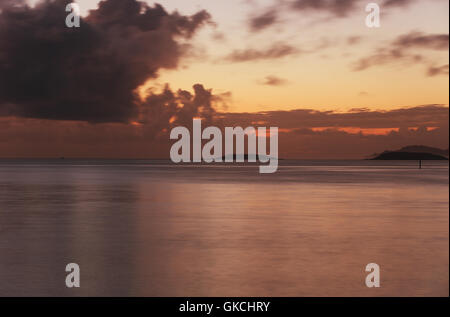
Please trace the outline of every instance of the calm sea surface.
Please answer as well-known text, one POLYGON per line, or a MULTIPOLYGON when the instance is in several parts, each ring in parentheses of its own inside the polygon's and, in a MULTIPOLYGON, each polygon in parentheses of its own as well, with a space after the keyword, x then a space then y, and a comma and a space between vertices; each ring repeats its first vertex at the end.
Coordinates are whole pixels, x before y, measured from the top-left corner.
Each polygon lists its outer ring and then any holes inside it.
POLYGON ((0 295, 9 296, 243 296, 449 296, 449 194, 448 162, 426 162, 420 171, 415 162, 331 161, 283 161, 276 174, 259 175, 257 166, 227 165, 172 165, 165 161, 39 160, 0 160, 0 295), (372 262, 379 264, 381 271, 381 288, 371 290, 365 286, 365 266, 372 262), (72 262, 79 264, 81 271, 81 288, 71 289, 65 287, 65 265, 72 262))

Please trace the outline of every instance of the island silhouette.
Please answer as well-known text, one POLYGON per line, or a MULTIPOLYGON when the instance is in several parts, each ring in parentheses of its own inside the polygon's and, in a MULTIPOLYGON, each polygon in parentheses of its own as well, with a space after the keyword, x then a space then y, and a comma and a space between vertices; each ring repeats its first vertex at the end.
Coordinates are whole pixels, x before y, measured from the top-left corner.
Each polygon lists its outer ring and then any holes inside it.
POLYGON ((404 147, 398 150, 391 151, 387 150, 379 154, 375 154, 369 159, 374 160, 448 160, 448 156, 449 150, 445 150, 437 148, 427 146, 419 145, 413 145, 404 147))

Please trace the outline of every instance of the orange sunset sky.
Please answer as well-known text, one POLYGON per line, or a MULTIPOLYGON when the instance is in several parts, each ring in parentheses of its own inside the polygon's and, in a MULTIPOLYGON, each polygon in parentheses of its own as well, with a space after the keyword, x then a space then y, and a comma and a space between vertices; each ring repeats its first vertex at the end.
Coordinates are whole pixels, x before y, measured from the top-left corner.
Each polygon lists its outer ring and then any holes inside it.
POLYGON ((180 69, 162 72, 158 83, 170 82, 173 87, 189 89, 194 78, 200 78, 203 83, 219 92, 231 91, 233 96, 229 111, 245 111, 288 110, 303 107, 324 110, 347 110, 357 107, 368 107, 372 109, 390 109, 398 107, 433 103, 448 104, 448 74, 431 76, 427 72, 429 67, 439 67, 448 64, 448 49, 436 50, 418 46, 405 50, 403 58, 381 61, 363 70, 356 70, 356 65, 363 59, 376 55, 381 50, 395 49, 392 42, 401 36, 415 32, 426 34, 448 34, 448 1, 417 1, 408 6, 381 6, 381 28, 368 28, 365 24, 366 13, 364 7, 370 1, 355 1, 355 9, 350 11, 344 16, 337 16, 331 12, 316 10, 294 11, 281 7, 276 23, 256 32, 249 29, 249 20, 271 10, 284 1, 194 1, 161 1, 168 8, 190 13, 199 8, 206 8, 217 22, 217 27, 202 30, 195 41, 197 45, 192 57, 183 62, 180 69), (232 52, 243 52, 247 50, 263 51, 271 48, 273 44, 280 44, 292 48, 292 53, 278 58, 262 58, 239 62, 226 60, 232 52), (423 55, 424 60, 419 62, 409 60, 408 55, 423 55), (264 85, 270 77, 281 79, 280 84, 264 85), (219 39, 213 40, 215 34, 219 39))
MULTIPOLYGON (((60 60, 58 53, 46 52, 39 43, 48 47, 47 37, 38 40, 20 35, 11 10, 24 10, 29 15, 41 16, 48 8, 38 1, 20 2, 13 9, 9 1, 1 0, 0 29, 17 30, 16 36, 0 30, 0 48, 7 51, 0 58, 0 90, 0 157, 168 157, 169 140, 166 133, 175 125, 189 124, 192 117, 199 116, 212 124, 237 126, 252 125, 277 125, 280 129, 280 156, 298 158, 361 158, 372 153, 418 143, 448 149, 448 102, 449 98, 448 53, 448 18, 449 2, 440 0, 327 1, 295 0, 162 0, 158 2, 173 22, 161 22, 156 30, 143 27, 131 13, 124 17, 125 3, 131 8, 137 2, 133 0, 103 2, 104 10, 99 10, 97 0, 78 0, 82 17, 80 30, 64 28, 65 11, 61 13, 61 25, 50 23, 45 33, 72 32, 70 36, 89 37, 87 29, 92 28, 95 35, 102 34, 94 43, 102 43, 98 49, 84 43, 69 49, 85 55, 73 57, 78 63, 64 69, 65 74, 77 73, 79 80, 65 84, 66 76, 55 76, 43 89, 49 93, 36 92, 32 102, 25 97, 30 89, 12 95, 10 77, 14 77, 15 87, 39 85, 40 78, 55 75, 55 66, 34 66, 33 61, 60 60), (82 108, 84 91, 82 76, 83 62, 93 56, 116 61, 124 58, 127 69, 136 68, 135 72, 119 71, 106 65, 100 70, 92 73, 88 78, 100 78, 107 88, 98 88, 99 95, 127 87, 129 95, 134 94, 132 106, 113 115, 107 115, 111 102, 97 96, 87 110, 72 110, 59 114, 61 107, 82 108), (26 43, 36 41, 37 53, 29 56, 29 68, 37 69, 24 77, 11 59, 18 54, 8 45, 12 40, 22 52, 31 46, 26 43), (367 28, 365 7, 368 2, 379 3, 381 10, 381 28, 367 28), (79 95, 73 100, 52 96, 58 89, 79 95), (91 108, 103 102, 104 109, 90 112, 91 108), (56 114, 48 104, 59 100, 56 114), (154 40, 155 46, 141 44, 154 40), (106 69, 112 69, 109 73, 97 75, 106 69), (183 92, 188 92, 193 95, 186 98, 183 92), (154 52, 161 46, 161 53, 154 52)), ((147 8, 155 9, 153 0, 136 14, 144 14, 147 8)), ((59 48, 72 45, 59 41, 55 47, 59 48)), ((115 102, 123 97, 118 95, 110 98, 115 102)), ((37 19, 30 19, 30 29, 37 19)), ((72 56, 64 50, 61 56, 72 56)), ((61 65, 68 67, 61 57, 61 65)))

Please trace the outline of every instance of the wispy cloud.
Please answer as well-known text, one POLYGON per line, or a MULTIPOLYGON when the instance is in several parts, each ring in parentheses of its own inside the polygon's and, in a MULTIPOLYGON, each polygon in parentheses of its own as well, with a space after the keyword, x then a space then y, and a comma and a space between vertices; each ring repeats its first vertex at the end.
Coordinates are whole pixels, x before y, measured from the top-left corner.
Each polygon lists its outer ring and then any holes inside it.
POLYGON ((443 126, 448 124, 448 106, 442 105, 423 105, 418 107, 400 108, 389 110, 384 110, 354 109, 348 112, 328 111, 321 111, 310 109, 301 109, 286 111, 272 111, 253 113, 229 113, 224 116, 222 116, 226 123, 238 122, 241 126, 251 125, 251 122, 264 122, 287 129, 296 128, 340 127, 381 128, 406 128, 426 125, 431 126, 443 126))
POLYGON ((254 32, 260 31, 272 25, 277 22, 278 17, 277 16, 277 12, 275 9, 271 8, 269 10, 261 14, 251 18, 249 24, 250 30, 254 32))
POLYGON ((232 62, 243 62, 263 60, 276 59, 283 58, 287 56, 296 55, 302 52, 300 50, 286 43, 278 42, 266 48, 258 49, 250 48, 242 50, 235 50, 228 55, 225 59, 232 62))
MULTIPOLYGON (((423 50, 429 50, 444 51, 448 50, 449 38, 449 34, 426 34, 419 32, 412 32, 407 34, 401 35, 395 39, 387 46, 376 49, 371 55, 361 58, 352 64, 352 69, 355 71, 362 71, 374 66, 387 64, 397 62, 401 62, 409 64, 414 63, 419 63, 428 65, 431 63, 436 63, 436 61, 431 61, 422 54, 423 50)), ((431 75, 445 74, 445 65, 441 68, 439 68, 428 66, 428 74, 431 75)))
POLYGON ((448 50, 449 46, 449 34, 426 34, 414 31, 407 34, 399 36, 396 40, 393 41, 392 45, 397 48, 402 49, 416 48, 420 48, 436 50, 448 50))
POLYGON ((280 86, 285 85, 287 84, 287 80, 273 75, 269 75, 264 78, 264 80, 260 81, 260 84, 264 85, 273 86, 280 86))
MULTIPOLYGON (((252 16, 249 22, 250 29, 254 32, 258 32, 268 28, 268 27, 277 23, 283 19, 279 17, 287 12, 306 12, 310 14, 324 14, 328 16, 328 19, 322 19, 323 22, 331 21, 331 18, 345 18, 364 8, 367 3, 359 0, 275 0, 272 5, 265 9, 257 15, 252 16)), ((384 0, 377 3, 383 8, 386 9, 400 7, 406 7, 418 2, 418 0, 384 0)))
POLYGON ((449 76, 449 64, 447 64, 445 65, 440 66, 434 67, 436 66, 431 66, 429 67, 427 72, 428 76, 445 75, 449 76))

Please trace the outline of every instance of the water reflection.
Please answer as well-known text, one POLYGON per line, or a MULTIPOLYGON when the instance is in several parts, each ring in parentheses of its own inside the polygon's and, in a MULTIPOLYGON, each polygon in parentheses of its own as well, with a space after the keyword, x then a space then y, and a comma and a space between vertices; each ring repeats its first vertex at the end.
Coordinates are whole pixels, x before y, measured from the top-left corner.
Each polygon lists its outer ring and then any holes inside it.
POLYGON ((448 165, 439 165, 419 171, 409 168, 390 166, 360 166, 328 164, 320 166, 281 166, 280 172, 271 177, 255 173, 257 167, 182 167, 127 164, 49 164, 0 164, 0 295, 183 296, 297 296, 448 295, 448 165), (382 268, 382 288, 375 290, 364 287, 365 264, 376 261, 382 268), (81 266, 81 289, 65 288, 65 265, 71 261, 81 266))

